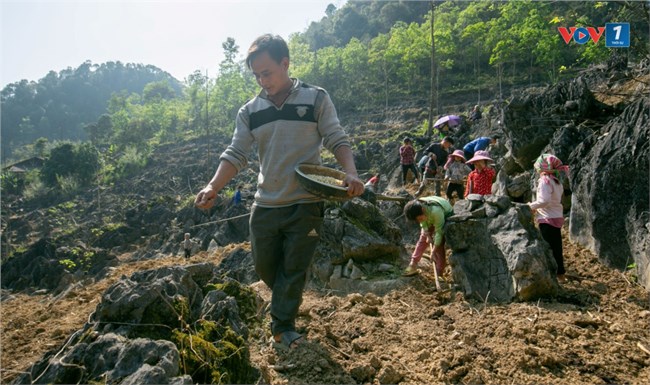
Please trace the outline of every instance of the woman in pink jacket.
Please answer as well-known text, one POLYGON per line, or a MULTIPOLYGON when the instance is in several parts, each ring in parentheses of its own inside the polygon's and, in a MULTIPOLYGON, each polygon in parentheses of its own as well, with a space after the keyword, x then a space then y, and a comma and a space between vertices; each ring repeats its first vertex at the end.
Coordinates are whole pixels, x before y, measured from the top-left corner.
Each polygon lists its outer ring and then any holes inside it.
POLYGON ((540 176, 538 181, 536 201, 529 203, 529 206, 536 215, 536 219, 542 236, 550 245, 557 264, 557 280, 562 283, 566 281, 563 257, 561 230, 564 222, 563 209, 561 201, 563 193, 563 186, 560 180, 559 172, 563 172, 568 174, 568 166, 562 164, 561 160, 555 156, 550 154, 542 154, 536 161, 534 167, 540 176))

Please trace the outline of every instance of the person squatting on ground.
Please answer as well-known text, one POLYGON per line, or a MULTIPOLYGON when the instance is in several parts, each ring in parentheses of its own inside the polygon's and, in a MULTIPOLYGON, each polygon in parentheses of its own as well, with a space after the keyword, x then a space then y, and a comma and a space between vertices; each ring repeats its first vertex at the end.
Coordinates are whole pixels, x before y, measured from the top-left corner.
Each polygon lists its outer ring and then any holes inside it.
MULTIPOLYGON (((425 149, 425 153, 434 153, 435 159, 437 166, 436 172, 433 174, 440 176, 443 174, 443 165, 447 162, 449 154, 449 149, 453 146, 454 142, 453 138, 446 136, 439 142, 433 143, 425 149)), ((441 196, 441 186, 442 182, 439 180, 434 180, 435 195, 441 196)), ((423 183, 425 182, 423 176, 423 183)))
POLYGON ((557 277, 559 282, 566 282, 561 231, 564 222, 563 209, 561 201, 563 193, 563 186, 560 180, 560 171, 568 175, 569 169, 567 165, 563 165, 560 159, 553 155, 549 154, 541 154, 535 162, 534 167, 539 176, 537 187, 536 200, 528 204, 535 215, 543 239, 547 241, 551 247, 554 258, 557 264, 557 277))
POLYGON ((410 201, 404 206, 404 214, 408 220, 419 222, 421 228, 419 238, 412 254, 410 262, 403 274, 408 277, 419 273, 417 267, 425 250, 433 243, 433 260, 438 276, 442 276, 446 265, 444 227, 446 218, 453 214, 453 209, 449 201, 441 197, 435 196, 432 196, 410 201))
POLYGON ((465 193, 465 199, 469 194, 490 195, 492 192, 492 184, 495 178, 496 172, 488 163, 494 161, 489 157, 489 153, 486 151, 479 150, 472 159, 469 160, 465 163, 474 164, 475 169, 469 173, 466 184, 465 193))
POLYGON ((433 153, 425 153, 420 159, 418 163, 418 168, 421 175, 423 175, 423 179, 426 177, 425 174, 427 164, 431 159, 431 155, 432 157, 433 153))
POLYGON ((457 196, 457 199, 464 199, 464 190, 465 180, 472 171, 465 163, 466 159, 464 158, 462 150, 455 150, 450 156, 444 167, 446 171, 445 178, 448 182, 446 193, 447 199, 451 201, 453 193, 456 192, 457 196))
POLYGON ((220 156, 220 163, 212 179, 196 196, 195 204, 198 208, 207 209, 213 206, 217 193, 241 170, 247 165, 252 147, 256 144, 260 166, 256 191, 249 221, 252 252, 256 271, 259 276, 272 291, 271 306, 271 331, 275 341, 291 348, 297 347, 302 337, 296 330, 295 322, 308 276, 307 275, 320 235, 324 213, 324 205, 322 199, 308 192, 300 185, 294 170, 298 164, 321 164, 320 150, 321 145, 332 152, 345 172, 344 185, 348 187, 348 196, 360 196, 365 188, 358 177, 349 139, 340 123, 334 106, 327 92, 323 89, 289 77, 290 56, 287 44, 280 36, 267 34, 257 38, 249 48, 246 61, 261 89, 258 95, 241 107, 237 115, 235 129, 231 143, 220 156))
POLYGON ((407 185, 407 174, 410 169, 414 175, 416 179, 418 184, 420 183, 420 177, 415 164, 415 157, 416 153, 412 145, 411 139, 407 137, 403 141, 403 145, 399 148, 400 162, 402 168, 403 184, 404 186, 407 185))

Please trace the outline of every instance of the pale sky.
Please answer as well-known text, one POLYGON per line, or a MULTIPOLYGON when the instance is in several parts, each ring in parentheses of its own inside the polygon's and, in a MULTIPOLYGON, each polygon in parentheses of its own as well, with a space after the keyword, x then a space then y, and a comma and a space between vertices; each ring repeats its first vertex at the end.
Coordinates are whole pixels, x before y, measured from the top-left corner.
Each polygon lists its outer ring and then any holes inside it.
POLYGON ((160 0, 153 1, 137 0, 0 0, 1 52, 0 87, 24 79, 36 81, 52 70, 58 72, 69 67, 74 69, 87 60, 99 64, 109 61, 150 64, 168 72, 181 81, 197 69, 213 78, 223 57, 222 43, 229 37, 233 37, 238 45, 241 59, 255 37, 267 32, 278 34, 287 39, 292 32, 304 32, 312 21, 321 21, 330 2, 339 8, 347 1, 341 0, 160 0))

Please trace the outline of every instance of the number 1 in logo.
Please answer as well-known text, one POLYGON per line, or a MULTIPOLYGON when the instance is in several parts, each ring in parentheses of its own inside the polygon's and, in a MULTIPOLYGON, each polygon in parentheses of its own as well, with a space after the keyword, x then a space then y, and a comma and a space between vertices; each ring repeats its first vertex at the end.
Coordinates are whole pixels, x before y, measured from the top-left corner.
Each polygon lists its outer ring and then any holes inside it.
POLYGON ((606 23, 605 27, 606 43, 606 47, 620 48, 629 47, 630 45, 630 27, 629 23, 606 23))

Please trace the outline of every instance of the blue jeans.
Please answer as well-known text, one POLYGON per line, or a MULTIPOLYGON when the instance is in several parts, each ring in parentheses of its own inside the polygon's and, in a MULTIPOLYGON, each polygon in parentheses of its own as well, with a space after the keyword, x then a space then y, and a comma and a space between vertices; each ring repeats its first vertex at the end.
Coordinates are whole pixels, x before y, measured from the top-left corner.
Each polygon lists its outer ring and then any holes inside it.
POLYGON ((295 330, 295 322, 302 299, 302 294, 308 277, 308 273, 316 247, 319 241, 324 212, 324 203, 318 203, 296 204, 291 206, 278 208, 268 208, 253 206, 250 222, 252 252, 256 271, 259 276, 272 291, 271 306, 271 331, 274 336, 284 332, 295 330))

